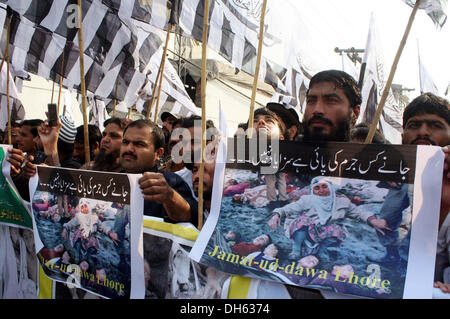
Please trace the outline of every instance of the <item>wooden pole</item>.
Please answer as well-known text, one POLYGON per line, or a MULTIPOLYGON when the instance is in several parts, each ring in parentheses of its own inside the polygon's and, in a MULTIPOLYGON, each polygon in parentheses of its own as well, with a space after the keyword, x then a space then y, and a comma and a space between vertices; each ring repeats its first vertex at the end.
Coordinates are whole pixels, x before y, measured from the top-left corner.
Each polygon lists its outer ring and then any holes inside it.
POLYGON ((161 61, 156 80, 155 81, 155 85, 153 89, 152 99, 148 108, 147 119, 149 119, 151 112, 153 108, 153 104, 156 96, 157 96, 155 112, 154 118, 154 122, 157 123, 157 119, 159 108, 160 94, 162 86, 164 70, 169 40, 170 38, 170 33, 172 29, 173 25, 169 23, 166 38, 165 44, 162 56, 161 61), (157 89, 157 95, 156 93, 155 95, 156 91, 157 89))
MULTIPOLYGON (((2 60, 0 66, 0 71, 1 71, 3 66, 8 52, 7 53, 8 47, 8 43, 10 42, 8 42, 5 48, 5 53, 3 55, 2 60)), ((7 38, 9 38, 10 22, 10 17, 8 17, 7 20, 7 38)))
POLYGON ((52 81, 52 90, 51 99, 51 103, 53 103, 54 93, 55 81, 52 81))
POLYGON ((409 18, 409 20, 395 57, 389 74, 388 79, 375 114, 374 119, 370 126, 369 132, 365 140, 365 144, 371 143, 375 133, 385 103, 390 90, 397 66, 401 55, 405 45, 417 11, 420 5, 421 0, 417 0, 409 18))
POLYGON ((157 119, 159 108, 160 96, 163 80, 164 71, 167 51, 170 34, 172 27, 171 23, 170 25, 169 23, 166 39, 166 41, 162 58, 162 61, 160 67, 160 79, 158 90, 156 106, 155 111, 154 122, 157 123, 157 119))
POLYGON ((203 226, 203 195, 204 167, 205 163, 204 158, 204 151, 206 147, 206 89, 207 83, 206 79, 207 57, 207 43, 208 31, 209 9, 209 0, 204 0, 204 15, 203 26, 202 49, 202 59, 201 82, 201 92, 202 114, 202 133, 201 156, 200 173, 199 177, 198 208, 198 229, 201 230, 203 226))
POLYGON ((80 63, 80 75, 81 83, 82 105, 83 114, 84 134, 84 141, 85 157, 86 163, 90 162, 89 134, 88 127, 88 122, 86 100, 86 92, 84 70, 84 57, 83 40, 82 17, 82 1, 78 0, 78 11, 79 9, 78 16, 79 29, 78 36, 79 43, 80 63))
POLYGON ((64 49, 62 55, 62 60, 60 68, 60 72, 59 87, 58 100, 57 109, 57 113, 58 115, 60 111, 60 107, 61 95, 62 90, 63 72, 63 68, 64 64, 65 54, 64 49))
POLYGON ((264 0, 263 3, 260 20, 258 51, 257 54, 257 59, 254 78, 253 85, 251 100, 250 109, 249 119, 248 132, 248 137, 252 139, 252 133, 254 117, 254 108, 256 96, 258 81, 260 67, 262 52, 263 43, 264 35, 264 23, 267 1, 268 0, 264 0))
POLYGON ((161 63, 160 66, 158 70, 157 77, 156 77, 153 89, 152 96, 150 103, 148 107, 146 118, 147 120, 151 118, 150 117, 153 106, 156 97, 158 85, 158 83, 161 81, 159 80, 162 73, 161 70, 161 63))
POLYGON ((11 116, 10 95, 10 78, 9 80, 10 72, 10 55, 9 51, 10 41, 10 19, 8 16, 7 25, 7 39, 5 57, 6 57, 7 67, 6 77, 7 81, 7 87, 6 91, 7 95, 7 106, 8 120, 7 124, 8 138, 8 144, 12 144, 11 125, 11 116))

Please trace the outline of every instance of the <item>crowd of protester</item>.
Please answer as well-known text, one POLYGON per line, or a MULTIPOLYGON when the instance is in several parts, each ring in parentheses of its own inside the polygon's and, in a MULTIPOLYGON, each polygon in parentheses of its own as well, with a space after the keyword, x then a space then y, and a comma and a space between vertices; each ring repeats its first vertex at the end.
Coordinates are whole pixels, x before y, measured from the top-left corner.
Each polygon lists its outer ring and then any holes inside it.
MULTIPOLYGON (((48 122, 38 119, 25 120, 20 123, 11 122, 11 143, 8 143, 8 134, 3 133, 3 143, 11 145, 8 160, 11 164, 11 176, 22 197, 29 201, 28 181, 36 172, 36 165, 40 164, 77 169, 142 174, 139 184, 144 198, 144 214, 159 217, 170 223, 189 222, 198 227, 198 203, 201 139, 201 116, 184 117, 165 111, 161 115, 161 126, 149 120, 132 120, 120 118, 110 118, 103 123, 103 133, 96 125, 89 125, 89 136, 90 162, 85 162, 84 133, 83 126, 76 127, 70 118, 60 116, 56 127, 49 126, 48 122)), ((312 78, 307 92, 305 113, 302 122, 295 110, 278 103, 268 103, 266 107, 255 109, 253 127, 258 131, 265 130, 268 135, 277 137, 281 140, 321 142, 325 141, 363 143, 369 131, 367 124, 356 124, 361 104, 361 94, 354 79, 342 71, 329 70, 320 72, 312 78)), ((402 144, 431 145, 441 146, 445 154, 445 163, 443 175, 435 178, 442 178, 442 190, 435 278, 435 287, 446 293, 450 293, 450 182, 450 105, 447 100, 426 92, 413 100, 404 110, 402 144)), ((203 181, 204 219, 208 217, 211 204, 215 162, 214 157, 221 134, 210 119, 207 123, 208 134, 206 143, 212 160, 205 162, 203 181)), ((287 203, 284 174, 265 175, 268 189, 269 209, 276 211, 287 203)), ((290 295, 297 298, 317 298, 321 295, 312 290, 289 287, 290 295)), ((385 219, 371 220, 371 224, 378 229, 395 228, 385 219)), ((380 144, 388 143, 381 132, 377 130, 372 142, 380 144)), ((240 123, 234 136, 244 135, 250 123, 240 123)), ((279 222, 279 214, 273 213, 271 227, 276 227, 279 222)))

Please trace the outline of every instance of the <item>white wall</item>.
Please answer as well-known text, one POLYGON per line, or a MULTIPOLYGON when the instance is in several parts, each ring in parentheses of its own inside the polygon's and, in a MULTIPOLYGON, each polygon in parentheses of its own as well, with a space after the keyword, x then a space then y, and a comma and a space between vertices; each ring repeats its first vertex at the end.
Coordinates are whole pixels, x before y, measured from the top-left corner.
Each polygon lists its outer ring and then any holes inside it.
MULTIPOLYGON (((23 81, 22 91, 19 95, 26 112, 25 117, 27 119, 32 119, 37 118, 42 119, 46 119, 47 104, 51 103, 53 82, 45 80, 44 78, 31 74, 31 81, 23 81)), ((73 110, 74 121, 76 126, 83 124, 83 117, 79 107, 74 107, 73 110)), ((59 84, 54 85, 53 103, 58 103, 59 84)), ((64 98, 65 89, 63 89, 61 93, 60 114, 63 112, 64 98)), ((72 105, 76 106, 78 103, 74 94, 72 94, 72 105)))
MULTIPOLYGON (((207 118, 213 120, 217 128, 219 124, 219 105, 221 105, 226 118, 229 132, 229 134, 234 134, 237 129, 239 123, 246 122, 248 121, 251 99, 251 90, 239 88, 240 92, 244 93, 247 97, 245 97, 217 80, 208 81, 207 87, 206 110, 207 118)), ((260 94, 257 94, 256 101, 264 105, 270 100, 270 97, 264 96, 260 94)), ((255 103, 255 109, 261 106, 257 103, 255 103)))

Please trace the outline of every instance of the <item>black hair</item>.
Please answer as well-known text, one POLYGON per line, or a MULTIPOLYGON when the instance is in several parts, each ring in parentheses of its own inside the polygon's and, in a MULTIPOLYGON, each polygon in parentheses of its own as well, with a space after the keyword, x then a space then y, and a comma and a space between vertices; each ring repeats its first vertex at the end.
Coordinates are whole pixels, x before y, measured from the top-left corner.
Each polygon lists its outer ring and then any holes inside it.
POLYGON ((30 132, 32 133, 33 137, 37 137, 38 135, 38 131, 37 129, 44 121, 40 119, 31 119, 29 120, 23 120, 20 125, 21 126, 25 126, 23 125, 29 126, 31 127, 30 132))
POLYGON ((153 121, 144 119, 139 119, 128 124, 126 128, 124 130, 123 135, 125 135, 126 130, 131 127, 135 127, 139 128, 148 127, 151 129, 151 133, 153 137, 155 150, 159 149, 160 148, 164 148, 165 142, 165 137, 163 132, 161 128, 156 124, 153 121))
MULTIPOLYGON (((350 102, 350 107, 353 109, 362 103, 362 99, 360 90, 357 83, 353 77, 343 71, 337 70, 325 70, 327 71, 322 71, 314 75, 311 79, 309 84, 309 88, 312 88, 315 84, 325 82, 330 82, 334 84, 338 88, 342 89, 350 102)), ((307 95, 309 92, 308 88, 307 95)))
POLYGON ((417 115, 430 114, 434 114, 443 118, 450 126, 450 103, 445 99, 435 95, 431 93, 424 93, 416 98, 408 104, 404 110, 403 117, 403 128, 405 128, 406 124, 410 118, 417 115))
POLYGON ((104 120, 103 126, 105 127, 110 124, 115 124, 118 126, 123 130, 125 129, 128 124, 132 122, 130 119, 121 118, 115 117, 113 117, 109 119, 105 121, 104 120))
MULTIPOLYGON (((201 116, 196 115, 192 115, 186 118, 183 118, 181 125, 181 127, 187 129, 195 126, 196 121, 200 121, 201 123, 202 119, 201 116)), ((214 123, 212 121, 208 120, 207 122, 206 120, 206 130, 208 130, 207 139, 211 139, 215 136, 219 135, 219 133, 218 129, 214 127, 214 123)))
MULTIPOLYGON (((368 134, 370 129, 368 125, 365 123, 359 123, 352 128, 350 134, 350 140, 358 139, 365 140, 368 134)), ((377 129, 374 135, 371 143, 376 144, 385 144, 387 143, 382 132, 377 129)))
MULTIPOLYGON (((90 124, 88 125, 89 137, 89 144, 92 145, 96 142, 100 144, 102 137, 102 135, 99 128, 95 125, 90 124)), ((75 139, 76 142, 80 143, 84 143, 84 126, 82 125, 78 127, 77 126, 77 131, 75 139)))

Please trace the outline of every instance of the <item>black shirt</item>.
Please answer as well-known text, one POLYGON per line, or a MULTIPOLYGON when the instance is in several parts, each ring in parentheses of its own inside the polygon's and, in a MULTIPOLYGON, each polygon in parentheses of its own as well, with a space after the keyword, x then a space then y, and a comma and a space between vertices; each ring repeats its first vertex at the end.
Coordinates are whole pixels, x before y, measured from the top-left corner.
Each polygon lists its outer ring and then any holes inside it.
MULTIPOLYGON (((150 172, 161 173, 166 180, 168 185, 172 188, 178 193, 187 201, 190 206, 191 214, 191 218, 190 222, 197 227, 198 223, 198 204, 196 199, 192 195, 191 189, 185 181, 178 175, 174 173, 170 172, 158 171, 155 166, 150 172)), ((162 205, 155 202, 144 200, 144 215, 157 217, 162 218, 167 222, 172 223, 177 223, 170 218, 162 205)))

